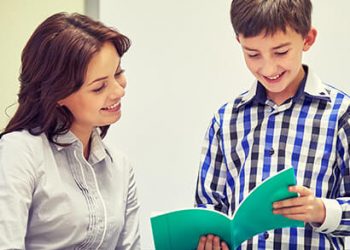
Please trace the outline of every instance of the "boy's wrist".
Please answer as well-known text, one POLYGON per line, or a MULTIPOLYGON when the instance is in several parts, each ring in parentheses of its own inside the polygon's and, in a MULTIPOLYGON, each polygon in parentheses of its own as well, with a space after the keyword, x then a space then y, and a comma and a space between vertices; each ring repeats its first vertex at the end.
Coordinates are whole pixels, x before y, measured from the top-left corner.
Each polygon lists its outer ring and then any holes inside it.
POLYGON ((326 215, 323 223, 322 224, 314 223, 310 223, 316 232, 325 233, 330 233, 336 230, 340 224, 342 216, 342 209, 339 203, 334 199, 329 199, 323 198, 321 199, 324 205, 326 215))

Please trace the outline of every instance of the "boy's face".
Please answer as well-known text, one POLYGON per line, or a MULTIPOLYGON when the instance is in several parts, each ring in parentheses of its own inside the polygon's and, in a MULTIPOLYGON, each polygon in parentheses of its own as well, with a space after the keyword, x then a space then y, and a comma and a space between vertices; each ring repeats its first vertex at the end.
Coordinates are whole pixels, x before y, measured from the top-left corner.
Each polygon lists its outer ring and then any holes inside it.
POLYGON ((308 50, 315 40, 317 32, 314 28, 311 29, 308 35, 304 38, 299 34, 289 27, 287 27, 286 32, 278 31, 272 35, 267 35, 263 32, 255 37, 245 37, 240 34, 236 37, 243 49, 244 56, 247 66, 252 73, 262 84, 265 87, 268 98, 272 100, 277 104, 281 104, 287 99, 294 96, 304 75, 304 72, 302 66, 302 52, 308 50))

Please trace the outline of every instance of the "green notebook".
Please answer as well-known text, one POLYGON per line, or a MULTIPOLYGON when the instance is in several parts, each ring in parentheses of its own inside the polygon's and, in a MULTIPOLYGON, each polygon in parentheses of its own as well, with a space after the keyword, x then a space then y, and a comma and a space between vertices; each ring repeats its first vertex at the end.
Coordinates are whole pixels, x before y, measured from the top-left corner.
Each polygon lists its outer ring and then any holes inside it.
POLYGON ((229 244, 230 249, 235 249, 244 241, 255 235, 272 229, 288 227, 304 227, 303 221, 292 220, 272 213, 272 202, 294 197, 298 197, 296 193, 292 193, 288 191, 288 186, 296 184, 293 168, 288 168, 268 178, 252 190, 250 194, 242 202, 232 217, 216 211, 202 208, 193 208, 178 210, 151 217, 151 223, 154 242, 156 250, 190 250, 197 249, 199 238, 203 235, 212 234, 216 235, 229 244))

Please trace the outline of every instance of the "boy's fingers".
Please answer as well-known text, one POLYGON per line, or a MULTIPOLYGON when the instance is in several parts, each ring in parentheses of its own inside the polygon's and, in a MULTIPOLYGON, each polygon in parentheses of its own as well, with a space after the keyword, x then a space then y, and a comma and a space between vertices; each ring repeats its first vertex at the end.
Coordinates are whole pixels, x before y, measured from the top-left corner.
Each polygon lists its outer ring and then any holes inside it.
POLYGON ((273 207, 274 209, 289 208, 293 207, 302 206, 308 203, 308 197, 303 196, 305 197, 300 197, 288 199, 280 201, 273 203, 273 207))
POLYGON ((197 250, 204 250, 205 245, 206 241, 206 237, 204 236, 202 236, 199 241, 199 243, 197 247, 197 250))
POLYGON ((225 242, 221 242, 221 249, 224 250, 229 250, 229 249, 226 243, 225 242))
POLYGON ((301 197, 302 196, 306 196, 312 194, 311 190, 303 186, 290 186, 289 189, 290 193, 291 192, 299 193, 301 197))
POLYGON ((207 238, 205 246, 205 250, 213 250, 213 235, 209 235, 211 234, 207 235, 207 238))

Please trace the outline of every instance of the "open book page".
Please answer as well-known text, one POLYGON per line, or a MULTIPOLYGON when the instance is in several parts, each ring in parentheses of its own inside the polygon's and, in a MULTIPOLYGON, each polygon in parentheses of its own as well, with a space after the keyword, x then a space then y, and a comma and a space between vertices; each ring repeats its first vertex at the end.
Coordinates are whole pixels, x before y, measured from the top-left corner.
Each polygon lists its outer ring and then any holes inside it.
POLYGON ((175 211, 154 217, 151 217, 152 228, 155 246, 157 250, 163 250, 196 249, 199 240, 202 235, 206 235, 210 232, 220 236, 224 240, 227 242, 232 242, 231 223, 230 218, 224 214, 216 211, 200 208, 193 208, 189 209, 185 209, 175 211))
POLYGON ((257 234, 271 229, 287 227, 299 227, 304 226, 303 222, 289 219, 282 216, 273 214, 272 202, 297 196, 297 194, 288 191, 288 186, 296 184, 293 168, 288 168, 268 178, 255 188, 251 192, 243 201, 232 218, 224 214, 214 210, 199 208, 182 209, 151 217, 151 221, 154 241, 157 250, 163 250, 196 249, 199 239, 202 235, 213 234, 217 235, 228 244, 233 249, 237 248, 242 242, 257 234))
POLYGON ((282 170, 275 175, 273 175, 266 179, 259 185, 253 189, 240 205, 233 216, 232 230, 234 241, 234 245, 237 246, 246 240, 257 234, 273 229, 287 227, 300 227, 304 226, 304 222, 289 219, 281 215, 273 214, 273 209, 272 204, 277 201, 295 197, 298 197, 297 193, 288 192, 288 187, 296 184, 293 167, 282 170))

